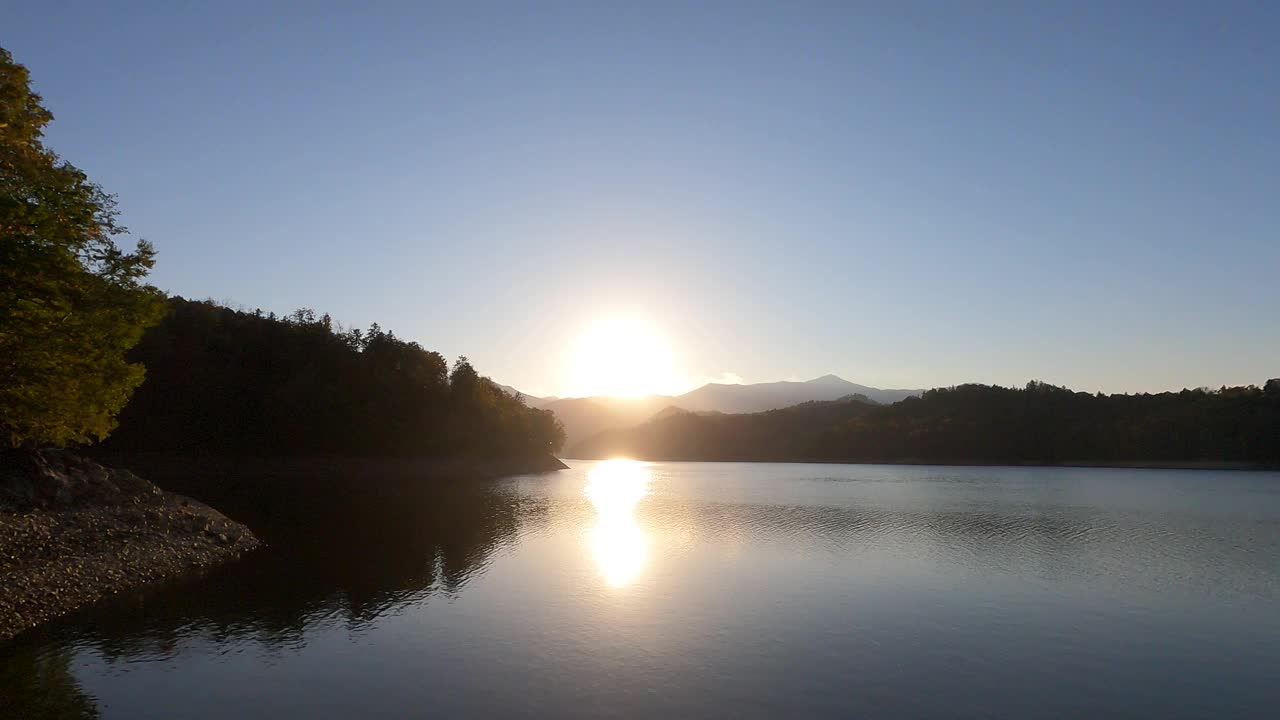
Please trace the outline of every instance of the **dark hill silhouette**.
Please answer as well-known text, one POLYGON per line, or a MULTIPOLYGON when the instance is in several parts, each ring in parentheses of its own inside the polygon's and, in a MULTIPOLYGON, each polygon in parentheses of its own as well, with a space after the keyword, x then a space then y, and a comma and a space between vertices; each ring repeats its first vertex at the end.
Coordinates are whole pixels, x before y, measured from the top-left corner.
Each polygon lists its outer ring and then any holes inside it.
POLYGON ((705 416, 721 415, 725 414, 718 411, 692 411, 672 405, 667 407, 650 417, 648 421, 653 421, 662 419, 673 416, 691 414, 705 416))
POLYGON ((603 432, 569 447, 567 455, 580 458, 630 457, 654 460, 740 460, 1034 464, 1068 463, 1280 466, 1280 379, 1272 379, 1262 389, 1254 386, 1135 395, 1093 395, 1032 381, 1023 390, 973 384, 933 390, 892 405, 876 405, 859 398, 805 404, 761 413, 712 416, 676 413, 630 429, 603 432))

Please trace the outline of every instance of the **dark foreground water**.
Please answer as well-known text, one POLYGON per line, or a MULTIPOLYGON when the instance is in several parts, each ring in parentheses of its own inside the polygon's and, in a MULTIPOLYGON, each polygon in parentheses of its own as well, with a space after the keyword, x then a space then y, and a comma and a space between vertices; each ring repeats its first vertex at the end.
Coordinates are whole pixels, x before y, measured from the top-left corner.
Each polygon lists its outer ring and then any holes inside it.
POLYGON ((1238 472, 679 463, 651 464, 571 462, 571 471, 494 481, 371 490, 324 509, 262 503, 240 509, 273 546, 204 578, 108 603, 0 647, 0 716, 133 718, 724 717, 1280 718, 1280 474, 1238 472))

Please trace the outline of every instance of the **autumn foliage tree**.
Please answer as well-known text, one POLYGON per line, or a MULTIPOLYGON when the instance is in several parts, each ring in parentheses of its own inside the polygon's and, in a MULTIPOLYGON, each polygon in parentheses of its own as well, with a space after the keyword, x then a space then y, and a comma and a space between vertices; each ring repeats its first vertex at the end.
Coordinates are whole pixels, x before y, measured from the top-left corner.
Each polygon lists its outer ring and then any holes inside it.
POLYGON ((53 117, 31 88, 28 70, 0 47, 0 448, 91 442, 104 437, 115 427, 115 417, 143 378, 143 367, 126 361, 126 353, 138 342, 146 328, 158 321, 164 309, 160 293, 143 282, 155 258, 152 246, 142 240, 132 252, 122 250, 115 241, 126 230, 118 225, 114 198, 43 144, 43 130, 53 117))

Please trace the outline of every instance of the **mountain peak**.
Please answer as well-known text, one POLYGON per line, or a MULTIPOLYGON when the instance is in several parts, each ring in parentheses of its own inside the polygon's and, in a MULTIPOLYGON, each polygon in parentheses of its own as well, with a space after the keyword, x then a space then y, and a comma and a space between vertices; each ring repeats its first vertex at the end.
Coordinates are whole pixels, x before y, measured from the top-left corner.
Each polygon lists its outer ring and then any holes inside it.
POLYGON ((826 374, 826 375, 806 381, 806 384, 823 385, 833 385, 837 384, 842 385, 848 385, 852 383, 834 374, 826 374))

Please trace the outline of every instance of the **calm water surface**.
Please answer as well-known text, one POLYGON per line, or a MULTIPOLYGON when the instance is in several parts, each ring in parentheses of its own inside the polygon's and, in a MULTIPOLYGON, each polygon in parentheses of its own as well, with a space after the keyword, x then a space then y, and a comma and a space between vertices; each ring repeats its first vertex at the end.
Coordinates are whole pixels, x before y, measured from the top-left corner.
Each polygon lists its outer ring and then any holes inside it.
POLYGON ((0 647, 0 715, 18 717, 207 718, 498 716, 551 717, 1280 717, 1280 474, 1183 471, 678 463, 643 464, 571 462, 572 470, 484 483, 442 484, 352 497, 336 511, 244 507, 238 514, 262 530, 272 547, 207 576, 97 607, 0 647))

